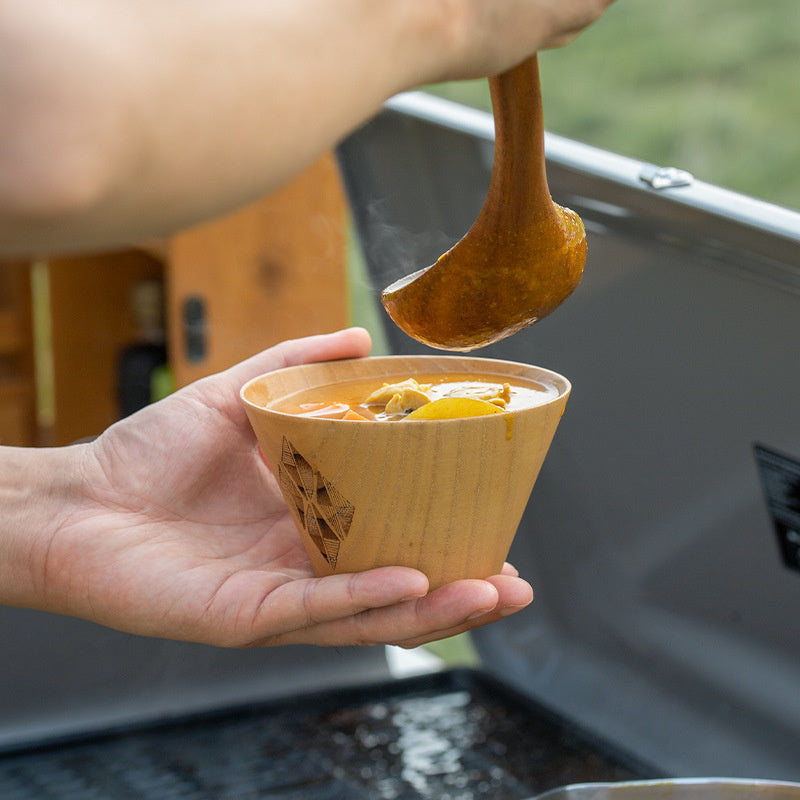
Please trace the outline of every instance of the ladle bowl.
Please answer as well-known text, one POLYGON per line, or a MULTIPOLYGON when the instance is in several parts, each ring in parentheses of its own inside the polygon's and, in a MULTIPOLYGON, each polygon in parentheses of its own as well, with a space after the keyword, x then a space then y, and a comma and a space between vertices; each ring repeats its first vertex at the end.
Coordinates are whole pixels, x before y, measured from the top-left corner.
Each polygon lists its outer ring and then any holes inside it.
POLYGON ((545 172, 544 133, 541 92, 537 56, 533 56, 510 70, 489 79, 495 125, 495 154, 489 189, 482 210, 467 234, 432 265, 397 281, 382 291, 382 302, 393 321, 411 337, 441 350, 468 351, 494 343, 546 317, 570 295, 581 281, 587 250, 584 226, 576 213, 555 203, 550 196, 545 172))

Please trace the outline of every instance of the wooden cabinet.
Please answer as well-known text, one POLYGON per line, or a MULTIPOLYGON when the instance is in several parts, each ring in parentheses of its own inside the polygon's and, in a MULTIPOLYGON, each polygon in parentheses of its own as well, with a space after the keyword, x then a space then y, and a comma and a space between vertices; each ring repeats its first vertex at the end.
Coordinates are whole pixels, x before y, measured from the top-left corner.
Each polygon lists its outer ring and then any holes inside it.
POLYGON ((329 155, 280 191, 239 212, 175 236, 166 246, 169 269, 167 284, 170 358, 178 385, 183 385, 207 374, 218 371, 284 339, 335 330, 348 324, 345 227, 346 207, 335 159, 329 155))
POLYGON ((131 300, 135 286, 141 281, 151 279, 162 281, 166 266, 147 253, 131 250, 83 257, 53 258, 48 260, 51 365, 52 417, 43 434, 49 443, 61 445, 98 434, 120 417, 116 387, 117 359, 123 348, 137 341, 140 335, 131 309, 131 300))
POLYGON ((7 444, 65 444, 98 434, 118 418, 117 371, 120 352, 143 336, 130 303, 137 286, 146 281, 158 281, 163 288, 168 361, 177 387, 224 368, 284 339, 333 330, 349 324, 345 236, 346 204, 334 156, 329 153, 281 190, 233 214, 183 232, 166 241, 104 254, 46 258, 49 301, 45 310, 48 334, 38 358, 48 367, 48 379, 40 389, 40 404, 51 410, 36 430, 30 285, 26 264, 6 268, 0 287, 0 442, 7 444))
POLYGON ((36 440, 36 402, 33 349, 33 337, 29 267, 27 263, 5 262, 0 265, 0 445, 29 445, 36 440))

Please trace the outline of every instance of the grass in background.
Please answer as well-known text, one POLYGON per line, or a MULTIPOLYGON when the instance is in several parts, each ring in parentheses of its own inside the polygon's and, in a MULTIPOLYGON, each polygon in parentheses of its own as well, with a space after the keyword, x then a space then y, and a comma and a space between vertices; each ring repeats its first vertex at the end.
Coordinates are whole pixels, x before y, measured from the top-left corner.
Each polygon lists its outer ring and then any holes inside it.
MULTIPOLYGON (((646 0, 617 0, 600 20, 565 47, 540 54, 546 128, 550 131, 640 160, 687 169, 700 179, 800 210, 800 51, 800 3, 794 0, 676 0, 662 4, 646 0)), ((490 104, 486 80, 428 86, 433 93, 489 110, 490 104)))

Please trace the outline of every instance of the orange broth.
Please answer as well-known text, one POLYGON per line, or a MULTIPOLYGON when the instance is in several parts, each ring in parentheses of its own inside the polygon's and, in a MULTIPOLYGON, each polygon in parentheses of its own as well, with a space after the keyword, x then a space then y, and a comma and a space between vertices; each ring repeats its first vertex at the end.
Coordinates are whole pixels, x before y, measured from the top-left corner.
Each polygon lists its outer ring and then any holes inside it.
MULTIPOLYGON (((382 379, 371 378, 348 381, 312 387, 295 392, 270 403, 267 407, 278 412, 331 419, 358 419, 372 421, 402 421, 412 409, 405 409, 398 413, 385 413, 385 403, 367 403, 366 399, 383 387, 408 381, 408 376, 387 376, 382 379)), ((446 397, 464 397, 480 399, 495 390, 506 398, 500 408, 505 411, 513 411, 543 404, 558 396, 557 388, 542 383, 503 375, 477 377, 469 374, 432 373, 413 376, 431 401, 446 397)))

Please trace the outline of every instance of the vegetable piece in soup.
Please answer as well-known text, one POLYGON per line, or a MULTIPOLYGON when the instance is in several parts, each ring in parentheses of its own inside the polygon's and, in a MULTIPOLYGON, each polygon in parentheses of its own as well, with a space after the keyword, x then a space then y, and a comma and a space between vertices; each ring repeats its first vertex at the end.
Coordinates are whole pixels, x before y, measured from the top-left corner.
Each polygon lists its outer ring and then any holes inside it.
MULTIPOLYGON (((269 407, 274 410, 304 416, 357 421, 384 421, 395 422, 404 420, 444 418, 435 414, 413 413, 435 401, 447 398, 464 398, 492 405, 484 412, 511 411, 544 403, 556 396, 556 388, 523 379, 508 381, 506 376, 482 376, 436 373, 385 381, 379 384, 374 378, 349 381, 304 389, 273 402, 269 407)), ((474 415, 475 404, 467 403, 460 407, 473 409, 463 415, 474 415)), ((451 409, 459 409, 459 404, 443 404, 451 409)), ((459 416, 457 411, 446 416, 459 416)))

